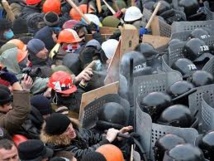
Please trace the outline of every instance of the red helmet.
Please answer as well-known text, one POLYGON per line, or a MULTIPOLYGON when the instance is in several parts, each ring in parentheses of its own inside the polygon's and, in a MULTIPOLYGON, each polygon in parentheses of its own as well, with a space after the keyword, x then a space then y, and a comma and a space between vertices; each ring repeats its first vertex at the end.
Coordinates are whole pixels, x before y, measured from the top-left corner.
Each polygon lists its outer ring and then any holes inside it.
POLYGON ((70 74, 64 71, 56 71, 58 72, 54 72, 49 79, 48 86, 52 89, 58 93, 66 94, 70 94, 75 92, 77 89, 77 88, 73 83, 73 82, 72 78, 70 74))
POLYGON ((41 2, 41 0, 26 0, 26 4, 29 5, 33 5, 37 4, 41 2))
POLYGON ((19 134, 14 134, 16 135, 13 135, 12 139, 16 145, 17 146, 21 143, 26 141, 29 139, 27 138, 23 135, 19 134))

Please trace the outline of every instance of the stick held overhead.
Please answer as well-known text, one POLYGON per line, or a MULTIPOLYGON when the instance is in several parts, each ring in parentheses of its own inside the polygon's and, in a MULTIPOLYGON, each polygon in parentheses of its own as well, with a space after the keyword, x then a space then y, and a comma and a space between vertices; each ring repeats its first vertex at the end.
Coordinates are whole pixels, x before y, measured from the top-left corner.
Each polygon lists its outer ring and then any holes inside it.
POLYGON ((92 23, 90 21, 82 12, 76 5, 72 0, 65 0, 77 11, 86 22, 88 24, 92 23))

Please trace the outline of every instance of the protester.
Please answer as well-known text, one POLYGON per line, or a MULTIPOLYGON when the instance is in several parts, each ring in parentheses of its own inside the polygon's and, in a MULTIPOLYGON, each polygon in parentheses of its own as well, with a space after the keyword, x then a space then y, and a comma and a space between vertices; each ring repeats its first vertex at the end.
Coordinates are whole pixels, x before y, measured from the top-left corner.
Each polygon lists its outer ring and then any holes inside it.
POLYGON ((30 113, 25 121, 21 126, 22 127, 17 133, 17 134, 21 134, 29 139, 39 139, 40 131, 45 118, 49 117, 52 112, 52 109, 50 101, 45 97, 42 95, 33 95, 30 101, 31 103, 31 109, 30 113))
POLYGON ((41 93, 45 91, 47 87, 48 78, 42 78, 36 75, 36 70, 31 70, 31 68, 28 68, 28 64, 27 51, 23 51, 13 46, 14 47, 10 48, 11 44, 12 43, 6 43, 4 46, 4 50, 5 50, 0 56, 0 63, 1 63, 3 67, 2 69, 3 71, 5 70, 14 73, 18 79, 19 80, 21 81, 21 85, 23 85, 24 77, 25 75, 27 81, 32 84, 30 91, 34 94, 41 93), (6 48, 10 47, 9 48, 9 49, 6 48))
POLYGON ((12 28, 12 25, 10 21, 4 18, 3 18, 1 19, 0 20, 0 46, 1 46, 9 40, 13 38, 14 36, 14 34, 11 28, 12 28))
POLYGON ((14 161, 19 161, 19 157, 17 148, 13 142, 13 141, 6 139, 1 139, 0 142, 0 160, 3 161, 11 160, 14 161))
POLYGON ((4 128, 11 134, 15 134, 19 129, 23 123, 26 119, 30 111, 30 100, 29 89, 31 88, 31 84, 29 84, 28 79, 27 81, 25 76, 24 80, 26 81, 23 87, 23 90, 15 75, 4 71, 4 72, 0 74, 1 78, 7 81, 11 84, 12 92, 9 89, 9 88, 3 85, 0 85, 0 126, 4 128))
POLYGON ((75 77, 72 78, 71 74, 63 71, 58 71, 53 73, 50 78, 49 81, 48 85, 51 90, 51 98, 53 103, 56 103, 58 108, 62 106, 65 106, 70 110, 78 113, 79 111, 81 101, 81 97, 84 92, 85 91, 80 88, 76 88, 78 87, 74 84, 74 80, 75 82, 79 82, 84 79, 85 80, 90 80, 90 76, 88 75, 92 75, 92 74, 91 70, 88 69, 79 74, 78 76, 74 78, 75 77))
POLYGON ((53 156, 53 151, 45 146, 42 142, 42 141, 34 139, 31 139, 19 144, 18 149, 18 150, 20 161, 30 161, 35 160, 42 161, 46 161, 53 156))
POLYGON ((110 143, 117 139, 117 134, 120 133, 124 133, 129 131, 133 128, 128 126, 127 127, 123 127, 121 130, 117 130, 112 128, 108 130, 105 137, 104 136, 97 133, 93 133, 92 131, 86 129, 80 128, 78 128, 77 124, 72 121, 66 116, 62 114, 55 113, 46 119, 46 121, 43 126, 41 133, 41 139, 45 144, 51 148, 56 152, 64 150, 74 153, 75 157, 79 160, 87 153, 95 151, 99 146, 110 143))

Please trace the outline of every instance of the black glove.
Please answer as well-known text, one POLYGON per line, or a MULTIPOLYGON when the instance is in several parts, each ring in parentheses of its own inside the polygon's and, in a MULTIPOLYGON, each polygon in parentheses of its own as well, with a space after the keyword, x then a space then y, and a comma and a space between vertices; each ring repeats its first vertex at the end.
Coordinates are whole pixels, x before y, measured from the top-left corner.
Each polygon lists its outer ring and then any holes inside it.
POLYGON ((18 82, 18 80, 16 76, 14 76, 16 75, 7 71, 7 68, 5 68, 1 71, 0 76, 0 78, 6 81, 7 81, 12 85, 17 82, 18 82))

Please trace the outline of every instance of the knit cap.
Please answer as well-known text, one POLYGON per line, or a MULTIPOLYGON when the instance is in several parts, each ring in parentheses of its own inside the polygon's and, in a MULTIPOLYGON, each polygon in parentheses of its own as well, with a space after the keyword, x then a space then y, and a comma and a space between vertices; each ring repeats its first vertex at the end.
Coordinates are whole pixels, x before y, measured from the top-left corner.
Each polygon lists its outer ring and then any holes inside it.
POLYGON ((58 113, 54 113, 46 119, 46 124, 44 128, 44 129, 47 134, 52 136, 53 135, 60 135, 65 132, 71 122, 69 118, 65 115, 58 113))
POLYGON ((32 97, 31 100, 31 105, 35 107, 35 108, 39 110, 39 112, 43 115, 51 114, 52 110, 51 108, 51 104, 49 100, 45 97, 42 95, 36 95, 32 97))
POLYGON ((33 39, 28 42, 27 47, 28 51, 34 54, 36 54, 45 48, 45 46, 44 42, 38 39, 33 38, 33 39))

